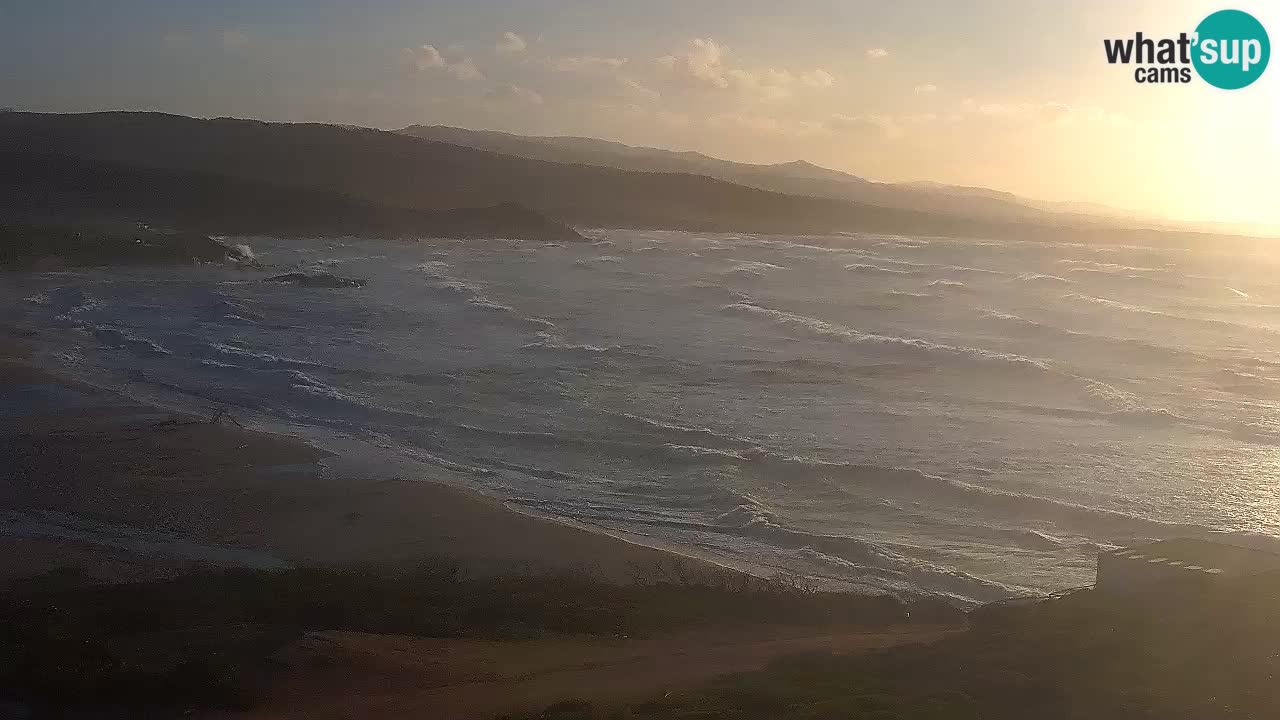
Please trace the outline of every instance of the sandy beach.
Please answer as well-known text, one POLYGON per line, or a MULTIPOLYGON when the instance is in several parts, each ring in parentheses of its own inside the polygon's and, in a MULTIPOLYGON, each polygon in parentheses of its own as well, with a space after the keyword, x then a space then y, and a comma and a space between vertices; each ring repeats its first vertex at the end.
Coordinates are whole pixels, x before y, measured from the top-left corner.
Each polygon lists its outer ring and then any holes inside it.
MULTIPOLYGON (((407 569, 446 556, 471 576, 525 571, 586 570, 604 579, 624 583, 660 563, 669 569, 676 560, 707 570, 701 561, 511 510, 496 499, 430 479, 373 480, 330 474, 325 465, 334 456, 297 438, 244 429, 233 420, 179 416, 33 366, 23 334, 9 330, 0 363, 0 453, 5 459, 0 497, 0 590, 52 572, 78 583, 123 582, 168 578, 199 570, 236 567, 361 566, 407 569)), ((317 630, 282 642, 260 669, 262 694, 247 711, 207 710, 194 715, 211 719, 258 718, 440 717, 478 720, 502 713, 536 711, 565 699, 611 702, 658 696, 726 674, 760 669, 775 658, 798 653, 857 653, 890 646, 937 641, 956 628, 930 625, 769 625, 662 632, 653 637, 548 636, 512 641, 317 630)), ((262 632, 247 625, 191 629, 196 636, 262 632)), ((144 635, 158 647, 188 644, 178 633, 144 635)))
POLYGON ((0 422, 6 476, 0 497, 6 511, 0 529, 0 583, 57 569, 73 569, 98 580, 117 581, 169 575, 195 568, 225 566, 277 567, 306 564, 411 567, 434 557, 449 556, 474 574, 515 570, 588 569, 617 580, 628 580, 633 567, 671 558, 667 552, 508 510, 500 501, 428 478, 381 480, 329 476, 323 465, 329 454, 296 438, 246 430, 232 420, 186 417, 142 405, 33 366, 21 331, 8 331, 0 364, 0 389, 8 412, 0 422))

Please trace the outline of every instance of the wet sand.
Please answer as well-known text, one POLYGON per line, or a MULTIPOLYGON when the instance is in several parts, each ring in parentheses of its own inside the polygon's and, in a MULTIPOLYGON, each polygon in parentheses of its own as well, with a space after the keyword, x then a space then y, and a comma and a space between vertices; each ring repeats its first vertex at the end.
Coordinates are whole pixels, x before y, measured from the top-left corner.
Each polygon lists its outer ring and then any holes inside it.
POLYGON ((408 568, 433 557, 450 556, 475 573, 530 569, 589 569, 619 580, 630 579, 633 568, 672 558, 668 553, 598 533, 514 512, 496 500, 424 477, 374 481, 355 477, 330 477, 323 464, 330 455, 296 438, 246 430, 230 420, 181 416, 143 405, 32 366, 21 334, 11 330, 3 335, 0 369, 0 505, 0 584, 55 569, 74 569, 93 578, 115 581, 164 576, 200 567, 369 564, 408 568))

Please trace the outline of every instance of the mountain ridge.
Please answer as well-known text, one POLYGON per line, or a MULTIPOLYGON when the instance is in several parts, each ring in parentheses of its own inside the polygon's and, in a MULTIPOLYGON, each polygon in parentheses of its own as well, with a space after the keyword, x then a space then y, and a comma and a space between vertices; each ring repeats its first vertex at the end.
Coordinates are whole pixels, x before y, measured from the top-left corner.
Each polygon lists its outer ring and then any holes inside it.
POLYGON ((1028 199, 1009 192, 924 181, 898 183, 875 182, 843 171, 826 168, 802 159, 770 164, 747 163, 716 158, 698 152, 629 145, 611 140, 573 136, 526 136, 498 131, 469 129, 442 125, 411 125, 395 132, 426 139, 534 159, 640 171, 676 172, 700 174, 750 187, 792 194, 848 200, 889 208, 945 213, 989 220, 1054 222, 1060 224, 1105 224, 1117 219, 1138 219, 1138 214, 1119 211, 1109 214, 1081 212, 1062 204, 1028 199))
MULTIPOLYGON (((539 160, 380 130, 311 123, 289 124, 230 118, 204 119, 154 113, 107 112, 80 114, 17 113, 0 113, 0 151, 68 156, 123 167, 188 173, 294 190, 326 193, 385 208, 414 211, 440 211, 515 203, 547 217, 575 226, 731 232, 828 234, 846 231, 933 236, 1101 241, 1199 242, 1205 234, 1131 229, 1105 225, 1053 225, 1037 214, 1034 220, 996 220, 969 215, 918 211, 806 194, 790 194, 742 185, 700 174, 626 170, 596 165, 539 160)), ((956 198, 959 207, 969 200, 956 198)))

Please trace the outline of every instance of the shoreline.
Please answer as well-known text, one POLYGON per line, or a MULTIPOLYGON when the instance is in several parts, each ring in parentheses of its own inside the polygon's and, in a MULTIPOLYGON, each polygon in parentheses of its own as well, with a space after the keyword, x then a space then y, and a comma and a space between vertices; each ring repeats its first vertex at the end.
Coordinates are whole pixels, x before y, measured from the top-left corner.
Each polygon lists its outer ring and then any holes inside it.
POLYGON ((443 556, 458 562, 470 573, 588 571, 613 581, 628 582, 637 568, 679 562, 710 572, 742 572, 707 560, 631 541, 610 533, 513 509, 495 497, 436 478, 374 480, 327 471, 324 462, 336 455, 300 437, 244 428, 237 423, 178 414, 39 367, 30 360, 32 332, 0 327, 9 349, 0 352, 0 391, 11 399, 0 421, 0 441, 13 461, 0 496, 7 510, 0 524, 0 586, 45 572, 70 570, 97 581, 115 582, 162 577, 213 567, 285 567, 297 565, 410 567, 443 556))

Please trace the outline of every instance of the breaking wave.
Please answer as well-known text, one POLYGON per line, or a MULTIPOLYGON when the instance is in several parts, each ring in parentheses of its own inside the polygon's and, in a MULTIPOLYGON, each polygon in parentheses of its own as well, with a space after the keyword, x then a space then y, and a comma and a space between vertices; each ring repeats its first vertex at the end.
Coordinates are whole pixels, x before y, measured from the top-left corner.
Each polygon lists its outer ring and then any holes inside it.
POLYGON ((1045 362, 1014 354, 991 351, 978 348, 953 346, 920 339, 884 336, 862 332, 807 316, 747 303, 735 303, 722 308, 726 313, 765 318, 784 328, 803 332, 815 337, 849 343, 885 355, 935 362, 941 359, 961 359, 980 364, 989 364, 1048 372, 1051 368, 1045 362))

